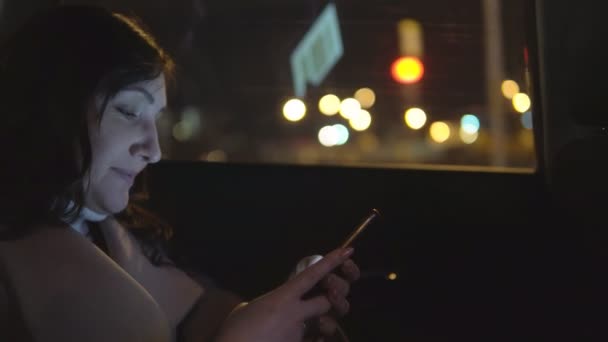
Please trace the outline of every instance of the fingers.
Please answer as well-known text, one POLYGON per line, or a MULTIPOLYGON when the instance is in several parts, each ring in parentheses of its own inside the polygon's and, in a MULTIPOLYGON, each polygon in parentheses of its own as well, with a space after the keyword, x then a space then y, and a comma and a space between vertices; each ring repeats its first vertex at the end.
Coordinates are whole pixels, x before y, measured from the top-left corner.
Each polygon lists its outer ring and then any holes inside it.
POLYGON ((323 287, 328 290, 327 293, 333 291, 342 296, 345 297, 349 294, 350 288, 350 283, 344 279, 334 274, 330 274, 324 279, 323 283, 323 287))
POLYGON ((345 261, 340 269, 341 271, 344 276, 345 280, 352 283, 360 278, 360 271, 357 265, 350 259, 349 259, 345 261))
POLYGON ((328 296, 321 295, 308 300, 302 302, 302 305, 299 312, 300 316, 303 320, 307 320, 313 317, 317 317, 323 315, 327 313, 331 310, 333 306, 328 297, 328 296))
POLYGON ((335 318, 330 315, 324 315, 308 321, 310 325, 307 325, 307 329, 315 329, 313 330, 307 330, 307 332, 309 339, 305 339, 305 341, 323 342, 327 338, 332 341, 333 341, 332 337, 335 336, 338 329, 338 324, 335 318))
POLYGON ((335 335, 337 328, 338 324, 335 319, 328 315, 324 315, 324 316, 319 317, 319 331, 323 336, 327 337, 331 337, 335 335))
POLYGON ((346 315, 350 309, 350 304, 346 299, 350 285, 342 279, 332 274, 326 278, 330 280, 323 282, 329 285, 326 295, 320 295, 316 296, 311 299, 303 301, 302 313, 304 318, 307 319, 311 317, 318 316, 325 314, 332 310, 333 314, 339 317, 346 315))
POLYGON ((344 275, 341 277, 333 273, 327 276, 323 281, 323 285, 327 292, 327 296, 332 306, 334 313, 338 316, 343 316, 347 314, 350 309, 350 305, 346 298, 348 296, 350 289, 350 281, 355 281, 360 275, 358 267, 349 259, 344 262, 342 269, 344 275))
POLYGON ((349 303, 344 296, 339 294, 334 290, 330 290, 330 291, 328 295, 329 302, 330 302, 333 310, 338 316, 342 316, 346 315, 349 311, 350 307, 349 303))
POLYGON ((309 267, 287 282, 282 290, 288 292, 300 297, 310 290, 328 274, 351 256, 353 252, 352 247, 347 249, 337 249, 331 252, 321 260, 309 267))

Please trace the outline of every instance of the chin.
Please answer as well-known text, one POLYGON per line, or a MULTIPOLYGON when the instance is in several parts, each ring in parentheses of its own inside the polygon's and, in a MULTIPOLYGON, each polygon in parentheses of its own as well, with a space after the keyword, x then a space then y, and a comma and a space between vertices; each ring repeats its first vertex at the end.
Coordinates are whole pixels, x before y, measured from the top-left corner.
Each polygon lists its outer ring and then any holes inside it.
POLYGON ((116 214, 121 212, 127 208, 129 200, 129 199, 127 195, 126 199, 115 200, 108 204, 107 209, 108 212, 112 214, 116 214))
POLYGON ((116 196, 101 198, 99 205, 100 209, 104 212, 111 215, 119 213, 126 209, 129 201, 128 193, 126 196, 119 196, 121 197, 116 196))
POLYGON ((88 208, 101 214, 106 214, 111 215, 119 213, 126 209, 129 202, 129 188, 115 184, 110 182, 111 183, 95 184, 86 195, 85 204, 88 208))

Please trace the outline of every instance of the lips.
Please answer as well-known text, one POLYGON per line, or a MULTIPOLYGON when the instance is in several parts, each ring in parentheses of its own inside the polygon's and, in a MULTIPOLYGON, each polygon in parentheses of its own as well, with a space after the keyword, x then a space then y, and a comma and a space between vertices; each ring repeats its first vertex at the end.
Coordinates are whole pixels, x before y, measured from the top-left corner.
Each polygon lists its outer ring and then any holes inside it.
POLYGON ((137 174, 137 172, 130 171, 125 169, 117 168, 112 168, 112 170, 116 173, 129 184, 133 184, 135 178, 137 174))

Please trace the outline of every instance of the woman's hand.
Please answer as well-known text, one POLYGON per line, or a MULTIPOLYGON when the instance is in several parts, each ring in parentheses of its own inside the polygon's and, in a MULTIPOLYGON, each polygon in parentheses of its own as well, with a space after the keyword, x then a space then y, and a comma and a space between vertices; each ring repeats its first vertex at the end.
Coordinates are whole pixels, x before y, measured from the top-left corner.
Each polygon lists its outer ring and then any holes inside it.
POLYGON ((313 330, 309 332, 312 337, 316 337, 315 335, 323 337, 331 337, 335 335, 338 325, 336 319, 347 314, 350 308, 350 305, 346 298, 350 291, 350 284, 359 279, 360 275, 360 271, 358 267, 351 259, 346 259, 337 272, 333 272, 325 277, 322 281, 321 284, 332 306, 332 311, 317 318, 317 321, 313 320, 317 326, 312 328, 313 330))
POLYGON ((353 273, 358 277, 358 268, 355 272, 352 267, 355 263, 346 262, 352 254, 352 249, 337 249, 328 254, 321 260, 300 273, 275 290, 247 304, 237 307, 227 318, 219 333, 216 341, 221 342, 281 342, 302 341, 306 328, 306 322, 313 318, 317 318, 328 314, 332 308, 338 313, 344 313, 348 311, 348 303, 340 293, 348 292, 348 282, 337 280, 338 277, 329 276, 332 271, 342 265, 341 269, 353 273), (335 291, 338 295, 332 298, 323 294, 306 299, 301 298, 306 294, 322 281, 321 286, 335 291))

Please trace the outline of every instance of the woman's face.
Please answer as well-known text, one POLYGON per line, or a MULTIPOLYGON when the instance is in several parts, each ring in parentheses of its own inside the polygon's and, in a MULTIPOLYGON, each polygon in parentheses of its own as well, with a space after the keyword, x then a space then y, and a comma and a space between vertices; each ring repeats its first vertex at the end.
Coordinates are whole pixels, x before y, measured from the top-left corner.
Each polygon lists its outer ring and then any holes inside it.
MULTIPOLYGON (((88 208, 100 213, 111 214, 119 212, 126 208, 129 198, 129 191, 137 174, 141 171, 150 163, 154 163, 160 160, 161 156, 157 132, 156 121, 166 107, 166 92, 164 74, 153 80, 136 83, 124 88, 114 97, 109 100, 100 124, 93 112, 89 117, 89 137, 91 142, 92 156, 89 185, 85 192, 85 204, 88 208)), ((101 107, 101 101, 96 101, 97 109, 101 107)))

